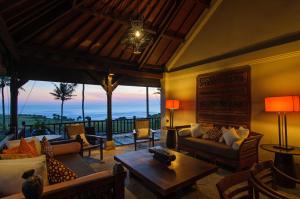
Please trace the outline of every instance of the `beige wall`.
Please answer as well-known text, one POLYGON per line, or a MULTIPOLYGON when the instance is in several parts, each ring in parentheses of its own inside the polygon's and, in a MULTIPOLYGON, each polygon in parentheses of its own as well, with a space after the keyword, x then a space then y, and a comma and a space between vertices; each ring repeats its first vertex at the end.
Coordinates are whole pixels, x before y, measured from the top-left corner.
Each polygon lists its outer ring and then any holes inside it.
POLYGON ((182 48, 184 52, 180 52, 180 57, 176 57, 168 63, 168 68, 174 68, 178 66, 190 63, 226 53, 235 50, 250 46, 268 40, 300 31, 300 0, 218 0, 222 1, 213 14, 187 48, 182 48))
MULTIPOLYGON (((252 112, 251 125, 252 130, 265 134, 261 143, 277 143, 277 124, 276 115, 264 112, 264 97, 269 96, 292 95, 300 95, 300 40, 272 47, 219 61, 171 73, 166 73, 164 80, 164 90, 167 99, 173 98, 178 99, 182 102, 181 108, 175 112, 175 125, 189 124, 195 122, 196 116, 195 110, 196 90, 196 77, 200 74, 246 65, 251 65, 252 112)), ((277 37, 283 35, 300 31, 300 0, 223 0, 215 12, 190 44, 184 48, 184 52, 178 53, 171 63, 168 67, 170 69, 185 64, 191 63, 216 55, 228 52, 277 37)), ((288 116, 289 144, 300 146, 300 113, 290 113, 288 116)), ((272 154, 261 150, 260 157, 262 159, 272 158, 272 154)), ((169 114, 166 114, 165 122, 169 114)), ((300 158, 296 160, 300 162, 300 158)))
MULTIPOLYGON (((263 63, 255 64, 251 65, 251 83, 252 107, 251 130, 264 134, 264 138, 262 139, 262 143, 277 143, 277 121, 276 115, 264 112, 264 98, 268 96, 287 95, 300 95, 300 54, 299 56, 263 63)), ((174 98, 179 99, 182 103, 181 109, 175 112, 175 125, 189 124, 195 122, 196 114, 195 110, 196 96, 196 79, 197 75, 209 72, 216 71, 227 68, 230 68, 230 64, 228 67, 216 65, 197 67, 191 70, 172 73, 168 74, 166 78, 166 90, 167 98, 174 98)), ((288 117, 289 142, 293 145, 300 146, 300 113, 290 113, 288 117)), ((264 159, 271 156, 262 151, 261 157, 264 159)))

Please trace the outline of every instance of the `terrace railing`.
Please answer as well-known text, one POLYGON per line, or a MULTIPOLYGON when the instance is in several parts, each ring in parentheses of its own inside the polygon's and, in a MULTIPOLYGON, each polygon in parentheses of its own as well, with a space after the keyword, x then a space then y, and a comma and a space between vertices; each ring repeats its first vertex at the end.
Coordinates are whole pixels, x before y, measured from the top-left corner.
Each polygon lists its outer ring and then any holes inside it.
MULTIPOLYGON (((51 134, 65 135, 65 128, 67 125, 76 124, 83 124, 87 127, 94 127, 95 130, 98 135, 104 135, 106 132, 106 120, 90 120, 85 122, 81 121, 67 122, 59 123, 55 123, 43 124, 43 127, 51 134)), ((116 119, 112 121, 113 130, 113 134, 121 134, 131 132, 134 128, 134 123, 135 117, 132 119, 116 119)), ((22 128, 25 132, 26 137, 31 136, 35 134, 37 130, 34 124, 26 124, 24 123, 22 128)), ((151 129, 155 130, 160 129, 161 124, 160 117, 150 117, 150 125, 151 129)))

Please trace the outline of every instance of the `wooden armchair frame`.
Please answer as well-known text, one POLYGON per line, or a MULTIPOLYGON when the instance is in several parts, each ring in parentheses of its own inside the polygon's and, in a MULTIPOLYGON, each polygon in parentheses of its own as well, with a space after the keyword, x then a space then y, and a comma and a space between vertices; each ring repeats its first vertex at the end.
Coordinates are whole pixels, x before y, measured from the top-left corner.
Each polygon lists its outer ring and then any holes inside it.
POLYGON ((280 192, 277 190, 276 181, 276 176, 279 176, 278 175, 282 177, 290 180, 297 184, 300 184, 300 180, 289 176, 284 173, 275 167, 273 162, 274 161, 270 160, 269 161, 265 161, 260 163, 255 164, 251 169, 250 172, 250 177, 249 181, 250 181, 254 188, 256 198, 259 198, 259 193, 263 193, 265 195, 271 195, 273 199, 274 198, 287 199, 300 199, 300 197, 299 197, 292 195, 287 194, 289 193, 280 192))
MULTIPOLYGON (((87 134, 85 131, 85 127, 84 129, 84 133, 87 139, 92 140, 93 140, 93 143, 89 143, 89 145, 85 146, 84 145, 83 141, 79 135, 79 133, 77 137, 76 135, 76 140, 78 140, 81 144, 82 147, 81 156, 83 156, 83 152, 86 151, 90 152, 89 153, 89 157, 91 154, 91 150, 95 149, 99 149, 100 155, 100 160, 103 160, 103 148, 104 138, 101 136, 94 135, 90 134, 87 134), (98 144, 97 142, 98 140, 98 144), (93 144, 94 143, 96 144, 93 144)), ((65 132, 69 139, 71 139, 68 134, 68 126, 66 126, 65 132)))
POLYGON ((133 132, 134 140, 135 150, 137 150, 137 141, 140 140, 145 140, 149 141, 149 147, 151 143, 153 148, 154 144, 154 137, 155 131, 153 131, 150 127, 150 121, 147 117, 146 119, 134 119, 134 128, 133 132), (138 137, 138 133, 137 129, 139 129, 138 124, 139 122, 144 123, 146 123, 146 126, 148 126, 143 128, 148 128, 148 137, 144 137, 140 138, 138 137))
POLYGON ((253 188, 249 185, 248 181, 249 173, 248 171, 241 171, 225 177, 219 182, 216 185, 219 193, 220 199, 228 199, 233 198, 241 194, 243 195, 243 198, 247 198, 252 199, 253 197, 253 188))

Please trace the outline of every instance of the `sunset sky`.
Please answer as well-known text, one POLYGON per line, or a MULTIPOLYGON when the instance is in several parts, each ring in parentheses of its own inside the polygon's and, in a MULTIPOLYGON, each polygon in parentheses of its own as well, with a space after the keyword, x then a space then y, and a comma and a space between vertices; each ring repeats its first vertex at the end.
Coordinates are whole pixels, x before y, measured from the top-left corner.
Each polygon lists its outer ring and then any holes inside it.
MULTIPOLYGON (((38 107, 44 107, 50 109, 56 109, 52 112, 59 112, 60 102, 59 100, 55 100, 53 96, 49 93, 54 90, 54 84, 59 84, 57 83, 37 81, 30 81, 23 86, 25 91, 19 90, 19 114, 34 113, 33 109, 38 107)), ((113 93, 113 112, 125 112, 138 111, 138 112, 146 110, 146 87, 118 86, 113 93)), ((94 108, 96 112, 105 112, 106 108, 106 94, 101 86, 91 85, 85 85, 85 101, 86 107, 90 109, 89 111, 93 111, 94 108)), ((73 99, 65 103, 65 110, 67 114, 68 109, 76 109, 76 110, 81 108, 81 98, 82 84, 78 84, 76 88, 75 95, 73 99)), ((160 94, 153 94, 158 90, 155 88, 149 88, 149 94, 150 112, 159 112, 160 108, 160 94)), ((9 107, 9 90, 7 86, 5 93, 6 93, 6 106, 9 107)), ((42 108, 38 109, 43 112, 42 108)))
MULTIPOLYGON (((59 84, 57 83, 37 81, 30 81, 22 87, 25 89, 25 92, 20 90, 19 99, 20 102, 25 102, 27 97, 28 98, 27 102, 30 103, 55 103, 54 97, 49 93, 53 91, 54 87, 54 84, 59 84), (31 89, 33 91, 30 93, 31 89)), ((145 100, 146 92, 145 87, 122 86, 118 86, 113 93, 113 98, 114 102, 119 103, 129 103, 133 100, 139 101, 141 100, 145 100)), ((86 101, 92 103, 96 102, 97 103, 106 103, 106 94, 101 86, 91 85, 86 85, 85 89, 85 93, 86 101)), ((77 85, 74 98, 67 103, 76 103, 81 102, 81 96, 82 84, 77 85)), ((156 90, 156 88, 149 88, 149 94, 150 100, 159 100, 159 95, 153 94, 156 90)))

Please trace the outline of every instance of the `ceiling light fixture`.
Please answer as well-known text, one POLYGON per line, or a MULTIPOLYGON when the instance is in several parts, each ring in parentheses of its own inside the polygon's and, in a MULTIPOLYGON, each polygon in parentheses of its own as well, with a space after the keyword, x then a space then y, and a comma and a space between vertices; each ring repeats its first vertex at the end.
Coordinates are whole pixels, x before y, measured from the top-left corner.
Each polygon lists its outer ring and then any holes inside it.
POLYGON ((134 54, 140 54, 144 48, 146 48, 152 41, 152 37, 149 33, 144 30, 144 18, 140 12, 139 11, 139 0, 137 0, 136 16, 132 17, 130 20, 130 27, 127 34, 122 43, 125 45, 127 45, 128 48, 132 49, 134 54))

